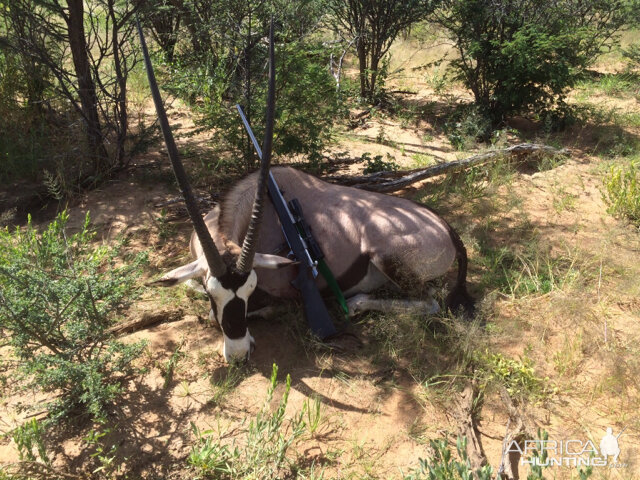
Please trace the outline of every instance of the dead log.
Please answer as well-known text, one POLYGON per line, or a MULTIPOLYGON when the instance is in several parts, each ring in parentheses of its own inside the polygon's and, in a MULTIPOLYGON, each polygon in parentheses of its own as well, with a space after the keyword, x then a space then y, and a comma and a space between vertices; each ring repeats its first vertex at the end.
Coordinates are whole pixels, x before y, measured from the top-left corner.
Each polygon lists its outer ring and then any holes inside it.
POLYGON ((129 321, 119 323, 106 330, 106 333, 115 336, 130 333, 150 327, 163 322, 172 322, 177 321, 183 318, 184 312, 180 309, 176 310, 153 312, 145 312, 138 318, 133 319, 129 321))
POLYGON ((502 457, 500 465, 498 469, 498 478, 505 480, 520 480, 518 467, 521 455, 516 449, 509 449, 514 441, 522 448, 524 441, 528 439, 534 439, 536 436, 535 432, 527 425, 524 413, 520 410, 511 398, 505 388, 501 392, 501 398, 503 403, 507 410, 509 416, 503 441, 502 450, 502 457))
POLYGON ((485 453, 483 449, 477 425, 477 416, 480 410, 481 404, 481 394, 475 382, 469 382, 465 387, 457 402, 457 408, 454 414, 459 426, 459 435, 466 437, 467 441, 466 452, 472 467, 474 471, 481 468, 488 463, 485 453))
POLYGON ((388 193, 399 190, 424 179, 486 163, 508 155, 521 157, 521 156, 541 153, 554 155, 567 154, 566 148, 559 150, 551 146, 536 144, 524 143, 471 156, 465 159, 442 163, 432 166, 407 172, 378 172, 370 175, 362 176, 326 177, 327 180, 371 191, 388 193))

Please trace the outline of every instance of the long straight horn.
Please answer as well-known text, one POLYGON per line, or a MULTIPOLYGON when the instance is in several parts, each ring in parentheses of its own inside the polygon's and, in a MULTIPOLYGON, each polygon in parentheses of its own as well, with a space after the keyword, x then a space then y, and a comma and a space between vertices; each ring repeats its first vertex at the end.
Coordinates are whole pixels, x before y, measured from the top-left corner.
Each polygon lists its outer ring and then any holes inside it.
POLYGON ((224 275, 227 268, 220 255, 203 220, 190 186, 174 140, 156 81, 152 65, 149 56, 146 43, 139 20, 136 19, 147 75, 153 99, 170 160, 172 165, 175 176, 185 201, 186 207, 203 250, 207 262, 212 275, 218 277, 224 275))
POLYGON ((242 250, 237 262, 237 269, 242 272, 247 272, 251 270, 257 246, 257 241, 261 224, 272 150, 275 107, 275 68, 274 35, 273 16, 271 19, 269 37, 269 78, 267 102, 265 135, 263 144, 261 165, 253 208, 250 222, 243 243, 242 250))

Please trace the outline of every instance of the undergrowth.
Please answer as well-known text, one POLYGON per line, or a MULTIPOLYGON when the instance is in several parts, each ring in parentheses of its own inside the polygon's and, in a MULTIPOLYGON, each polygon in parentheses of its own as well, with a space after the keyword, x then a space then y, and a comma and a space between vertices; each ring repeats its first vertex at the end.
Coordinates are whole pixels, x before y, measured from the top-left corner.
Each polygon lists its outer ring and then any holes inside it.
POLYGON ((446 439, 430 440, 430 445, 434 452, 433 456, 426 459, 420 459, 418 467, 408 474, 404 476, 404 480, 491 480, 493 477, 493 470, 490 465, 474 470, 466 452, 466 447, 467 441, 465 437, 458 437, 456 444, 456 449, 458 454, 459 460, 453 458, 446 439))
POLYGON ((604 185, 603 196, 604 201, 608 205, 607 212, 617 217, 625 218, 635 225, 640 227, 640 165, 637 159, 626 165, 612 165, 609 171, 605 176, 603 181, 604 185))
POLYGON ((517 298, 532 295, 543 295, 570 285, 579 278, 580 272, 576 265, 576 258, 570 254, 552 254, 550 250, 541 246, 537 241, 533 240, 519 248, 503 246, 495 247, 480 241, 479 248, 480 254, 475 261, 484 268, 481 282, 485 288, 493 288, 512 298, 517 298))
POLYGON ((64 211, 41 233, 29 222, 25 229, 0 230, 0 330, 3 334, 2 344, 10 347, 17 373, 14 384, 55 394, 29 407, 49 410, 49 421, 56 421, 75 412, 88 415, 94 420, 104 420, 109 405, 119 397, 128 379, 138 371, 132 364, 145 348, 144 343, 126 344, 113 339, 108 329, 139 292, 136 282, 147 255, 141 254, 129 259, 126 265, 119 264, 122 243, 112 246, 94 244, 95 233, 91 227, 88 214, 80 231, 69 235, 66 226, 69 216, 64 211))
POLYGON ((308 403, 304 404, 303 409, 289 419, 284 418, 291 387, 291 377, 287 375, 283 394, 275 411, 270 412, 270 406, 277 384, 278 367, 274 364, 264 405, 257 415, 246 424, 246 419, 242 428, 244 435, 240 441, 235 440, 229 444, 222 443, 212 430, 202 431, 192 423, 192 428, 196 441, 187 459, 196 479, 251 479, 264 478, 277 479, 294 477, 299 468, 294 455, 289 451, 308 433, 313 433, 317 428, 321 417, 318 404, 310 412, 308 403))
POLYGON ((549 377, 542 378, 536 375, 532 360, 526 357, 516 360, 499 353, 495 353, 487 351, 475 354, 476 371, 482 378, 485 387, 492 383, 505 388, 510 397, 519 400, 525 399, 536 403, 546 400, 556 392, 555 387, 551 385, 549 377))

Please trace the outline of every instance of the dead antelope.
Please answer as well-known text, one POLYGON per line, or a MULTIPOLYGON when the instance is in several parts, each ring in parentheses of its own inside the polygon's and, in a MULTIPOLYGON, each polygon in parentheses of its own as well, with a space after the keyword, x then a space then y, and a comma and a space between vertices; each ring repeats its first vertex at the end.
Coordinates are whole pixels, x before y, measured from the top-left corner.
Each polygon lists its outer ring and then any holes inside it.
MULTIPOLYGON (((457 258, 458 262, 457 279, 446 300, 447 306, 454 311, 461 307, 470 315, 473 311, 473 301, 466 291, 467 254, 460 238, 444 219, 425 207, 405 199, 327 183, 315 177, 291 168, 277 167, 272 172, 285 197, 298 199, 328 264, 353 310, 366 306, 366 294, 388 283, 400 285, 408 278, 415 284, 423 284, 445 274, 457 258)), ((210 316, 218 322, 223 332, 224 342, 223 352, 225 360, 248 358, 254 344, 247 327, 247 315, 252 309, 252 294, 257 290, 275 297, 292 298, 300 295, 291 284, 298 268, 286 255, 288 251, 274 206, 264 197, 271 152, 274 104, 274 69, 272 32, 270 44, 270 74, 267 113, 267 123, 260 170, 239 181, 227 194, 223 201, 202 219, 194 201, 174 144, 140 30, 149 79, 168 150, 195 229, 190 242, 191 254, 195 260, 164 275, 157 283, 170 286, 192 279, 201 279, 211 304, 210 316)), ((424 308, 432 308, 432 302, 421 302, 424 308)))

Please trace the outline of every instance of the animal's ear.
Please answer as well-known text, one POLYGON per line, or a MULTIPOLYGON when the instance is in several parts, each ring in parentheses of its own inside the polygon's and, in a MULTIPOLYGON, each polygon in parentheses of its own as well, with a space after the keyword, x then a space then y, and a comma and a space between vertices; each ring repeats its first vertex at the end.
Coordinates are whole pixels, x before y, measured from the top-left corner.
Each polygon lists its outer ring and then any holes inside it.
POLYGON ((287 258, 274 255, 257 253, 256 252, 253 263, 254 268, 262 268, 274 270, 298 264, 299 262, 291 260, 287 258))
POLYGON ((157 285, 167 287, 173 286, 199 276, 203 276, 207 270, 207 263, 203 256, 186 265, 177 268, 165 274, 163 277, 156 281, 150 283, 150 285, 157 285))

